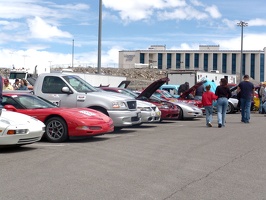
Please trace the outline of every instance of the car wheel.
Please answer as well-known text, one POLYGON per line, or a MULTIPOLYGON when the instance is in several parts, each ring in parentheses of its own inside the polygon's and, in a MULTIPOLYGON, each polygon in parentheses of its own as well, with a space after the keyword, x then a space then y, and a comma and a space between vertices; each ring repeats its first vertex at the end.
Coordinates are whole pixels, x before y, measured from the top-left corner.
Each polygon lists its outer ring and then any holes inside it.
POLYGON ((180 110, 178 118, 178 120, 182 120, 183 118, 183 111, 179 106, 180 110))
POLYGON ((226 113, 229 114, 234 112, 234 108, 232 103, 229 102, 228 105, 226 113))
POLYGON ((57 143, 58 142, 63 142, 67 140, 68 138, 68 129, 66 123, 62 118, 58 117, 53 117, 49 119, 48 119, 45 124, 46 125, 45 132, 44 134, 46 139, 51 142, 57 143))

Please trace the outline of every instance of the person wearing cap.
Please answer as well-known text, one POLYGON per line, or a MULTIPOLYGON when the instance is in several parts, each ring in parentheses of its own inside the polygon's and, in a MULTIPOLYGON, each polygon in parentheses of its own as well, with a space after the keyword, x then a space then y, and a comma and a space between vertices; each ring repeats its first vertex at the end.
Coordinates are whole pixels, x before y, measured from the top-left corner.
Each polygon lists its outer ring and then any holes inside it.
POLYGON ((182 95, 183 93, 189 89, 189 83, 187 82, 186 81, 183 85, 182 83, 178 89, 178 95, 182 95))
POLYGON ((14 90, 12 85, 10 84, 8 79, 7 78, 5 79, 4 80, 3 90, 14 90))
POLYGON ((241 116, 241 122, 245 123, 249 123, 250 119, 250 116, 251 102, 254 96, 254 91, 255 89, 253 83, 252 84, 249 80, 249 75, 244 75, 243 79, 244 80, 240 82, 237 88, 237 92, 240 92, 240 98, 241 116))

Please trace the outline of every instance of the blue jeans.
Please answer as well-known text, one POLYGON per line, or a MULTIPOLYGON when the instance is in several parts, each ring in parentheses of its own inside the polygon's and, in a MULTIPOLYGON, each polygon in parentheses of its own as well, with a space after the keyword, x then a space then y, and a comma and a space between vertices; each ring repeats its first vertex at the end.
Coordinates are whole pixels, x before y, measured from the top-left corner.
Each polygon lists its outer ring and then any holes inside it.
POLYGON ((208 125, 208 123, 212 123, 212 116, 213 110, 213 106, 205 106, 206 121, 206 125, 208 125))
POLYGON ((226 113, 228 105, 228 99, 225 97, 221 97, 223 98, 218 98, 217 103, 217 110, 218 124, 222 124, 220 125, 225 126, 225 121, 226 113))
POLYGON ((249 123, 250 117, 251 101, 251 99, 248 99, 240 98, 241 112, 241 121, 245 123, 249 123))

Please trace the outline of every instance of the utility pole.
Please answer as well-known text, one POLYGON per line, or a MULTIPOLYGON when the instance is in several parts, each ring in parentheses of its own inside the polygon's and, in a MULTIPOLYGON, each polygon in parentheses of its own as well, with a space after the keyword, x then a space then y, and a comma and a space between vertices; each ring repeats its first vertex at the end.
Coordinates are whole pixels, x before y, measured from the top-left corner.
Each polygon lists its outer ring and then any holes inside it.
POLYGON ((102 0, 99 0, 99 15, 98 30, 98 67, 97 70, 99 75, 101 71, 101 44, 102 28, 102 0))
POLYGON ((74 38, 72 41, 72 69, 74 66, 74 38))

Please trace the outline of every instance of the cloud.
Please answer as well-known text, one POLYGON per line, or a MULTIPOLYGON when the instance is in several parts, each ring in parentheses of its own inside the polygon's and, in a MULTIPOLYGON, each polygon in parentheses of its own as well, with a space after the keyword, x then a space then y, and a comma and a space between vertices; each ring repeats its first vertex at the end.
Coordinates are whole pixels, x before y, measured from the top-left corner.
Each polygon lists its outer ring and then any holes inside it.
POLYGON ((248 26, 266 26, 266 19, 263 19, 257 18, 252 20, 246 21, 248 22, 248 26))
POLYGON ((28 20, 28 24, 31 34, 32 37, 35 38, 44 39, 48 39, 56 37, 71 38, 72 38, 72 35, 70 33, 63 31, 59 30, 56 26, 51 25, 47 23, 42 19, 39 17, 35 17, 34 19, 30 19, 28 20))
POLYGON ((207 7, 204 9, 209 13, 212 18, 216 19, 221 17, 221 13, 219 12, 217 7, 214 5, 207 7))

